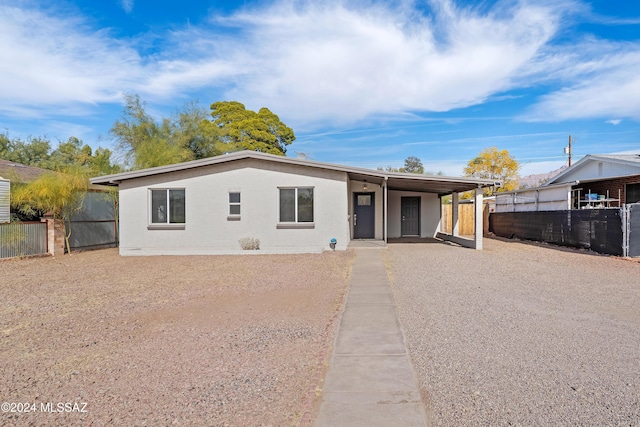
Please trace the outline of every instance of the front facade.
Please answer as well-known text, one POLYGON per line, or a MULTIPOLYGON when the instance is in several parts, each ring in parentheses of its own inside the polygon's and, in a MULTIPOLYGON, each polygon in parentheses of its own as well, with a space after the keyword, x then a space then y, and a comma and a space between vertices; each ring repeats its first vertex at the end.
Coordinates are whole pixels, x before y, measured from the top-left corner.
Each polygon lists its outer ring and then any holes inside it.
MULTIPOLYGON (((344 250, 352 239, 384 240, 395 237, 435 237, 440 231, 440 197, 453 191, 464 191, 496 183, 490 181, 467 178, 449 178, 387 173, 245 151, 181 164, 96 178, 92 179, 93 184, 119 185, 120 251, 121 255, 144 255, 246 253, 247 249, 259 248, 261 252, 284 253, 318 252, 332 248, 344 250)), ((481 248, 476 239, 469 245, 481 248)))

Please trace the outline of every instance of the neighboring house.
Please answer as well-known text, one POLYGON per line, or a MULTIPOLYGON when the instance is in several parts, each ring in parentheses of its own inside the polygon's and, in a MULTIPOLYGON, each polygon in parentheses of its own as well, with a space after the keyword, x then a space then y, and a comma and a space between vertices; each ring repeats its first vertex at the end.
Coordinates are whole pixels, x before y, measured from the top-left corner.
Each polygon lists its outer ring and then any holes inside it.
POLYGON ((627 154, 625 155, 587 155, 570 167, 564 170, 540 187, 502 193, 498 193, 496 199, 496 212, 545 211, 619 207, 625 204, 640 202, 640 154, 627 154))
POLYGON ((640 256, 640 178, 640 155, 587 155, 570 167, 564 170, 540 187, 496 194, 495 212, 490 215, 490 231, 499 236, 541 241, 562 245, 586 248, 602 253, 634 257, 640 256))
MULTIPOLYGON (((481 250, 482 244, 482 226, 472 241, 440 233, 442 196, 452 194, 457 205, 457 193, 494 185, 494 181, 467 177, 461 178, 395 173, 350 167, 248 151, 243 151, 210 158, 160 167, 93 178, 91 183, 119 186, 120 254, 128 255, 235 253, 241 251, 240 240, 244 238, 259 239, 261 251, 280 253, 315 252, 329 249, 334 238, 336 249, 345 249, 352 239, 384 239, 407 236, 446 238, 481 250)), ((479 207, 479 217, 482 222, 482 191, 475 191, 479 207)))

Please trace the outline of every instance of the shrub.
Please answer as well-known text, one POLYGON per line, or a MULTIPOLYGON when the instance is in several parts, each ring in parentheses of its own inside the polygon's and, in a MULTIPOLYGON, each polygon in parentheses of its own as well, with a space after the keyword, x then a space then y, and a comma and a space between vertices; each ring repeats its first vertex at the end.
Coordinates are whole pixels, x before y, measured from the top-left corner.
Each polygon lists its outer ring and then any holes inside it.
POLYGON ((246 237, 239 240, 240 245, 243 250, 259 250, 260 240, 256 238, 248 237, 246 237))

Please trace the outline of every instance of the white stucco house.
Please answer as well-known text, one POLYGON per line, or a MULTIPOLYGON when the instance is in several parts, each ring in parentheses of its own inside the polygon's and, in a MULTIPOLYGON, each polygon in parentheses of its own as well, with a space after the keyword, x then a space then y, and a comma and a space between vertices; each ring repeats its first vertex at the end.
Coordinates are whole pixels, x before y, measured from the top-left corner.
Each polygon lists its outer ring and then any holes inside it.
MULTIPOLYGON (((478 249, 482 249, 482 226, 476 227, 479 231, 473 239, 459 238, 455 226, 452 235, 440 233, 442 196, 452 194, 457 205, 457 193, 495 185, 496 181, 465 177, 448 177, 385 172, 248 151, 244 151, 200 160, 94 178, 91 183, 119 186, 120 255, 222 254, 242 252, 239 241, 246 237, 260 240, 260 252, 282 253, 319 252, 333 247, 343 251, 353 239, 369 239, 383 241, 402 237, 443 238, 478 249)), ((476 191, 477 221, 482 224, 482 191, 476 191)))

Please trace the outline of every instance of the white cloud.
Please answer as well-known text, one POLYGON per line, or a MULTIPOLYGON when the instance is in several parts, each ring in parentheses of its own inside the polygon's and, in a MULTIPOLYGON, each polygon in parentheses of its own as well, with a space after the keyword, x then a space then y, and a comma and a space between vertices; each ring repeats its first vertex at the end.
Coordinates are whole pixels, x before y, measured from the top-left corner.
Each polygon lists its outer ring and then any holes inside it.
MULTIPOLYGON (((423 15, 406 0, 394 5, 339 0, 319 3, 284 0, 259 9, 247 9, 227 17, 213 17, 209 24, 160 35, 162 49, 142 58, 133 42, 115 39, 107 30, 93 29, 84 18, 56 11, 0 4, 0 79, 3 97, 0 108, 5 114, 17 114, 27 108, 34 114, 50 113, 55 109, 119 101, 121 92, 139 93, 145 99, 176 105, 176 98, 209 91, 246 103, 249 108, 267 106, 295 127, 352 123, 371 117, 398 116, 414 111, 446 111, 481 103, 514 87, 537 66, 544 68, 537 60, 542 49, 556 33, 561 15, 557 9, 520 2, 499 2, 489 10, 456 7, 452 0, 432 0, 430 15, 423 15)), ((134 7, 133 0, 121 0, 124 10, 134 7)), ((560 102, 550 97, 546 103, 560 102)))
POLYGON ((121 6, 126 13, 129 14, 133 11, 134 5, 134 0, 120 0, 120 2, 121 6))
POLYGON ((408 110, 443 111, 481 103, 493 94, 512 88, 514 76, 528 63, 556 31, 557 19, 550 10, 540 7, 521 5, 483 15, 467 9, 456 9, 450 1, 441 1, 435 4, 435 15, 430 18, 420 17, 412 10, 378 6, 363 10, 337 3, 330 5, 307 5, 297 8, 288 3, 268 9, 232 16, 228 22, 246 28, 247 38, 233 48, 254 59, 248 68, 242 60, 234 67, 242 71, 240 83, 227 93, 231 98, 245 100, 253 106, 268 105, 297 123, 315 120, 348 123, 373 115, 397 114, 408 110))
POLYGON ((34 115, 36 111, 63 109, 74 103, 95 103, 119 99, 119 89, 137 77, 136 64, 139 60, 138 54, 133 50, 112 39, 105 31, 91 30, 82 19, 72 16, 55 16, 51 11, 16 7, 0 4, 0 82, 2 93, 0 110, 8 114, 17 113, 26 108, 34 115))
POLYGON ((612 120, 608 120, 605 122, 613 125, 616 126, 622 122, 622 120, 620 119, 610 119, 612 120))
MULTIPOLYGON (((559 121, 572 119, 618 117, 623 118, 640 119, 640 43, 613 43, 590 39, 563 54, 565 59, 561 61, 554 74, 556 79, 561 81, 565 85, 561 89, 542 96, 523 118, 532 121, 559 121)), ((621 119, 607 121, 617 125, 621 119)))

